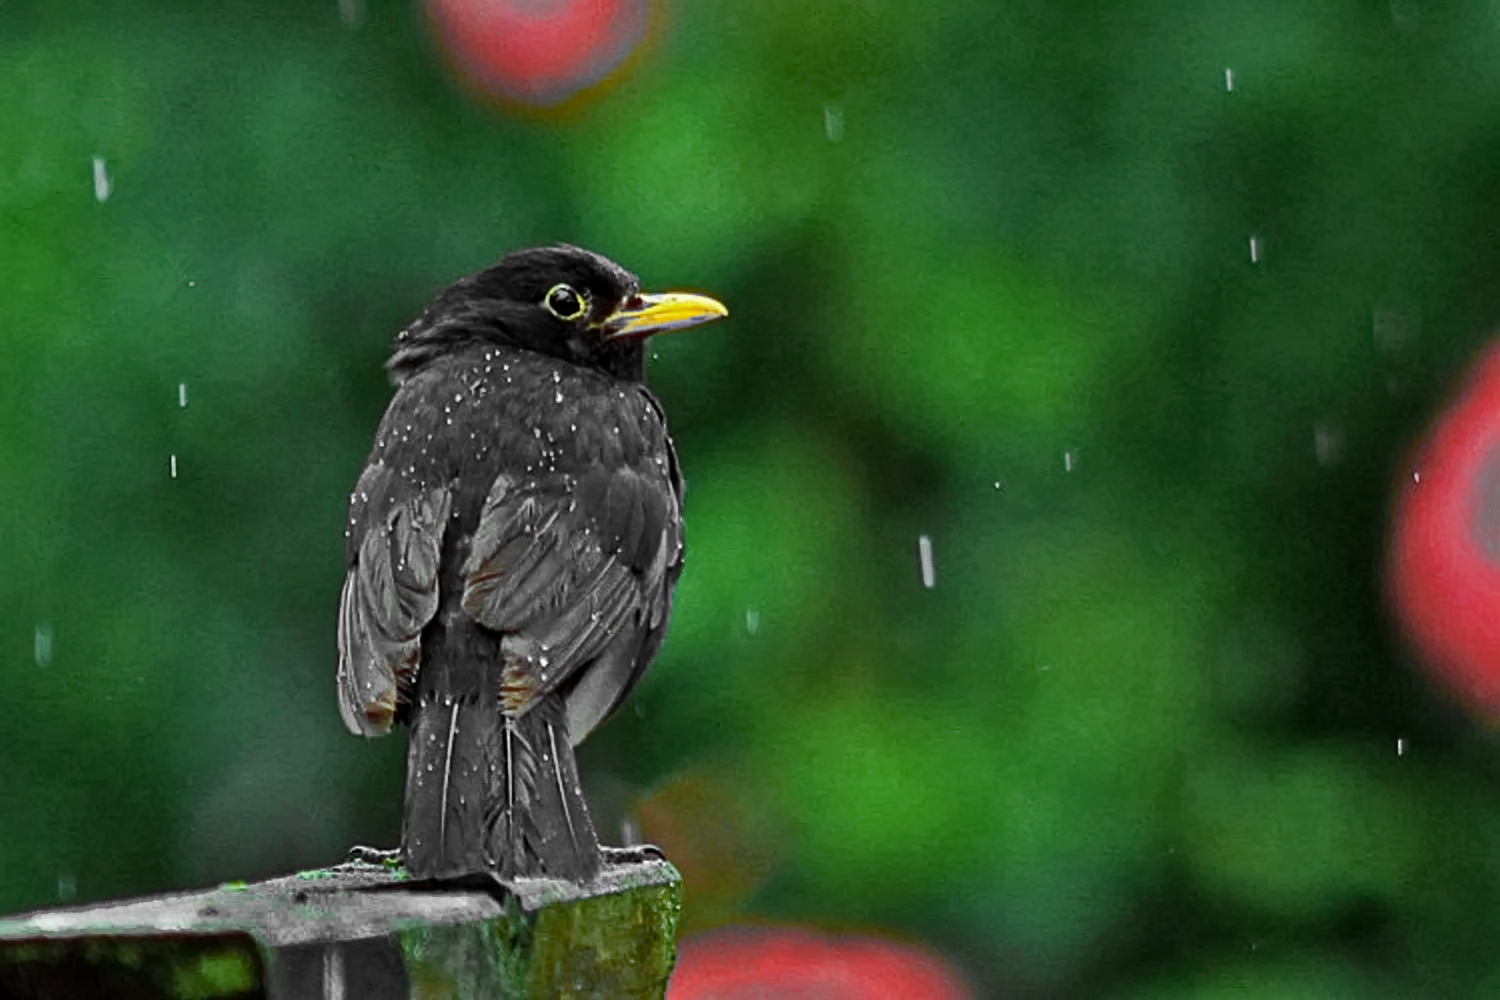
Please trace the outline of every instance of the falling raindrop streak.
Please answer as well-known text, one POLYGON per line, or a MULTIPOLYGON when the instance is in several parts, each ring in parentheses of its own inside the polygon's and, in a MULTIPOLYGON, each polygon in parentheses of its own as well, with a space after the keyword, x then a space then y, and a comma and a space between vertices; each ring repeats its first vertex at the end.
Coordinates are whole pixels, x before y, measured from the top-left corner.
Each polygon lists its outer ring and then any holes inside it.
POLYGON ((929 536, 924 534, 919 536, 918 542, 921 577, 924 588, 931 589, 935 586, 935 570, 931 540, 929 536))
POLYGON ((1232 68, 1226 67, 1224 71, 1224 80, 1226 92, 1234 92, 1234 77, 1232 68))
POLYGON ((110 197, 112 190, 112 183, 107 171, 107 166, 104 156, 92 156, 92 168, 93 190, 94 196, 97 202, 103 203, 110 197))
POLYGON ((1063 454, 1064 469, 1066 473, 1070 473, 1074 470, 1075 464, 1075 457, 1073 451, 1065 451, 1063 454))
POLYGON ((173 453, 170 457, 170 475, 173 479, 177 478, 178 471, 177 468, 177 456, 173 453))
POLYGON ((49 621, 36 624, 34 632, 34 660, 37 666, 43 668, 50 666, 53 658, 53 626, 49 621))
POLYGON ((1260 237, 1256 236, 1251 236, 1248 240, 1250 260, 1252 264, 1258 264, 1261 259, 1262 250, 1260 237))
POLYGON ((1405 755, 1407 743, 1405 737, 1398 737, 1395 742, 1396 744, 1396 755, 1400 757, 1405 755))
POLYGON ((187 391, 185 383, 181 382, 178 385, 178 403, 180 408, 185 408, 187 405, 187 391))
POLYGON ((745 612, 745 621, 746 631, 753 636, 758 634, 760 627, 760 614, 758 610, 753 608, 747 608, 745 612))
POLYGON ((1337 464, 1342 459, 1344 444, 1343 430, 1338 426, 1330 423, 1319 423, 1314 426, 1313 435, 1314 456, 1320 466, 1327 467, 1337 464))
POLYGON ((825 102, 823 108, 825 134, 830 142, 837 143, 841 141, 844 135, 844 115, 841 107, 836 102, 825 102))

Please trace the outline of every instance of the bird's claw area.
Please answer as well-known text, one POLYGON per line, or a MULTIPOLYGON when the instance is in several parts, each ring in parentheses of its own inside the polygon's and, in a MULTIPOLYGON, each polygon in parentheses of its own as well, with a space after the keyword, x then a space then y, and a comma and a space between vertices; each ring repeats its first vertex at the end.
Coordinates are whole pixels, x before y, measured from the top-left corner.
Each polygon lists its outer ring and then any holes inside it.
POLYGON ((400 848, 390 849, 382 849, 359 845, 355 845, 349 849, 345 859, 346 863, 358 863, 389 868, 399 867, 402 863, 402 853, 400 848))
POLYGON ((666 861, 666 856, 662 849, 656 845, 643 843, 621 847, 600 846, 606 864, 616 866, 640 864, 655 861, 666 861))

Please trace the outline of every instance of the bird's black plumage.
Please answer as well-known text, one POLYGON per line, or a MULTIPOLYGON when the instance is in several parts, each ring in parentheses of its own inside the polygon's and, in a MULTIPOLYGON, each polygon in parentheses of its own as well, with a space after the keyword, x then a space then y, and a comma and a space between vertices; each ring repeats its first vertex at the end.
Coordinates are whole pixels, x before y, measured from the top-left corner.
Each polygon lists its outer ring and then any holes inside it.
POLYGON ((344 722, 356 733, 381 736, 397 720, 410 726, 403 832, 403 857, 414 878, 440 878, 481 872, 587 880, 600 870, 600 849, 579 785, 572 748, 616 708, 647 668, 663 639, 682 562, 682 480, 660 405, 642 382, 644 336, 724 316, 722 305, 697 295, 642 295, 634 276, 601 256, 571 246, 519 251, 443 290, 399 336, 388 368, 397 387, 350 501, 345 579, 339 617, 339 692, 344 722))

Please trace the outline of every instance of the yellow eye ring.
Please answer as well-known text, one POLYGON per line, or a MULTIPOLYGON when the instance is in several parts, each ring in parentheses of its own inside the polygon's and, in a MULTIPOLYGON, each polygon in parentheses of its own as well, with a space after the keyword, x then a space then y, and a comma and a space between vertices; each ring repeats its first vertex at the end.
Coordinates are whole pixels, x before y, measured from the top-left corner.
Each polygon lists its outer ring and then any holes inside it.
POLYGON ((562 320, 571 322, 582 318, 588 310, 588 302, 585 296, 566 283, 559 283, 547 291, 542 304, 553 315, 562 320))

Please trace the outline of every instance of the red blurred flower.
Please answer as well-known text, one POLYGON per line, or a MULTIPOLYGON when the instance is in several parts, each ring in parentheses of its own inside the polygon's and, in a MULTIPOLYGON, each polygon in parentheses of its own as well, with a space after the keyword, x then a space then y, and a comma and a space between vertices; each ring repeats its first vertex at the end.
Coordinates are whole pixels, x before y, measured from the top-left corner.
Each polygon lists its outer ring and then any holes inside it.
POLYGON ((530 106, 552 107, 607 79, 645 39, 649 10, 648 0, 426 0, 429 13, 443 47, 452 56, 464 78, 485 93, 530 106))
POLYGON ((1389 549, 1388 588, 1395 611, 1422 660, 1472 705, 1495 717, 1500 717, 1500 348, 1497 344, 1483 354, 1456 399, 1438 417, 1403 480, 1396 505, 1389 549))
POLYGON ((688 939, 681 946, 677 967, 669 984, 667 1000, 913 1000, 967 1000, 971 995, 960 976, 935 956, 917 948, 871 937, 830 937, 795 928, 740 928, 723 929, 688 939))

